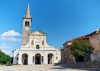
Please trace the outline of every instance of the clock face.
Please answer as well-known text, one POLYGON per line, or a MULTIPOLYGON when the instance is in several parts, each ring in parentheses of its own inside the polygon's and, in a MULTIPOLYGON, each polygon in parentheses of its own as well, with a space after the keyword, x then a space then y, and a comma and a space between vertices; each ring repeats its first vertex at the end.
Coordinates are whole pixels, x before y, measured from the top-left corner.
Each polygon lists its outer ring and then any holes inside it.
POLYGON ((29 27, 24 28, 27 30, 29 30, 29 27))

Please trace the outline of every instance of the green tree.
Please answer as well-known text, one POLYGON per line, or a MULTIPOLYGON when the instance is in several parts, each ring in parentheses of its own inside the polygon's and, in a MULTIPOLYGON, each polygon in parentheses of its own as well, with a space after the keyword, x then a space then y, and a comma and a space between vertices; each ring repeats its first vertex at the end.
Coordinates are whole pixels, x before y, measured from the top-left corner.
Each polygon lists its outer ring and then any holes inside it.
POLYGON ((6 56, 4 52, 0 52, 0 64, 5 64, 6 62, 5 63, 6 57, 6 56))
POLYGON ((90 55, 92 52, 92 50, 94 50, 92 46, 90 44, 88 40, 80 39, 76 39, 78 40, 74 40, 72 44, 70 49, 73 56, 75 57, 76 61, 79 61, 79 59, 83 59, 81 61, 85 60, 84 59, 84 57, 86 53, 90 55))
POLYGON ((5 54, 4 52, 0 51, 0 64, 4 64, 11 63, 11 57, 10 56, 5 54))
POLYGON ((11 62, 11 57, 8 55, 6 55, 6 62, 11 62))

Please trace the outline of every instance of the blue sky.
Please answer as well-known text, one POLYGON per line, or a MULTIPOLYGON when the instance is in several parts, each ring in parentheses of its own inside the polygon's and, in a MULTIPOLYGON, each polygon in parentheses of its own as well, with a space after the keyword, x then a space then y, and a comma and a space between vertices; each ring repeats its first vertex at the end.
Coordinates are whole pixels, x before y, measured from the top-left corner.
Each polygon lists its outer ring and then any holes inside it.
POLYGON ((99 28, 100 28, 100 0, 0 0, 0 49, 1 49, 8 54, 12 56, 13 54, 11 51, 15 49, 20 47, 21 46, 22 32, 23 18, 26 12, 27 7, 28 3, 30 4, 31 16, 33 20, 32 21, 32 31, 36 30, 38 25, 39 29, 40 30, 48 34, 47 39, 48 44, 52 45, 57 48, 63 47, 62 46, 62 44, 67 41, 74 38, 90 33, 94 31, 99 28))

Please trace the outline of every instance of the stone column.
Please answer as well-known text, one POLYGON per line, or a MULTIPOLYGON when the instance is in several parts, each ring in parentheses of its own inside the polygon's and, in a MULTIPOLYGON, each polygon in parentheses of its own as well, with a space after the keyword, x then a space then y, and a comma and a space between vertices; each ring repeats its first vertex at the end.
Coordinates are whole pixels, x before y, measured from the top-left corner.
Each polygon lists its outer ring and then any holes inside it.
POLYGON ((32 60, 34 61, 32 61, 34 65, 35 63, 35 57, 34 55, 32 60))
POLYGON ((35 54, 34 56, 34 65, 35 63, 35 54))
POLYGON ((22 55, 23 54, 19 53, 19 58, 18 56, 19 60, 18 58, 18 64, 21 65, 22 65, 22 55))
POLYGON ((52 64, 54 64, 54 56, 52 56, 52 64))
POLYGON ((41 64, 43 64, 43 58, 42 57, 44 56, 41 56, 41 64))
POLYGON ((18 60, 17 62, 16 56, 17 58, 17 54, 18 53, 14 52, 13 59, 13 63, 14 65, 17 64, 18 60))
POLYGON ((31 53, 28 53, 28 65, 33 64, 33 58, 31 53))
POLYGON ((48 58, 47 54, 44 54, 44 64, 48 64, 48 58))

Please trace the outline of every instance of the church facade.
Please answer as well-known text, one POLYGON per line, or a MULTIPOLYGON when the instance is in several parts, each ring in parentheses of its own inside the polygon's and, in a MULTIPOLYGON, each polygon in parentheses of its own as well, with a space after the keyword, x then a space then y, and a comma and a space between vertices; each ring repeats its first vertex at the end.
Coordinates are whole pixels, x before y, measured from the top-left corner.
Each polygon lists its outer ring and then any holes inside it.
POLYGON ((46 41, 46 38, 47 34, 39 30, 37 30, 33 32, 31 32, 32 19, 30 15, 30 8, 28 4, 28 8, 25 16, 23 19, 23 27, 22 40, 22 44, 20 48, 14 50, 13 53, 13 64, 23 65, 36 64, 49 64, 60 63, 61 61, 61 54, 60 50, 57 49, 52 46, 48 45, 46 41))

